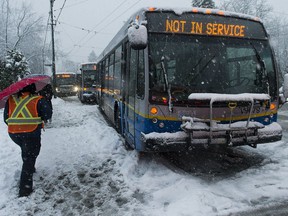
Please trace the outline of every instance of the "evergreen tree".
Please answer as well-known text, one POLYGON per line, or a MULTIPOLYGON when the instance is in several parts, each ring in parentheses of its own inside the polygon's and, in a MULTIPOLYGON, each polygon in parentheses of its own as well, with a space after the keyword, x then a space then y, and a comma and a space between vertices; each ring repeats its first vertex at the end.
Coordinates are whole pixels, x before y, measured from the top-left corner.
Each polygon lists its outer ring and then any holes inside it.
POLYGON ((94 51, 91 51, 91 52, 88 57, 88 61, 91 62, 95 62, 97 59, 97 57, 94 51))
POLYGON ((212 0, 192 0, 192 5, 193 7, 206 8, 215 8, 215 2, 212 0))
POLYGON ((0 59, 0 91, 1 91, 7 87, 8 85, 6 83, 6 78, 4 70, 5 68, 5 63, 4 61, 0 59))
POLYGON ((9 50, 4 60, 0 61, 0 90, 4 89, 13 83, 17 81, 30 73, 27 61, 23 54, 16 50, 9 50))

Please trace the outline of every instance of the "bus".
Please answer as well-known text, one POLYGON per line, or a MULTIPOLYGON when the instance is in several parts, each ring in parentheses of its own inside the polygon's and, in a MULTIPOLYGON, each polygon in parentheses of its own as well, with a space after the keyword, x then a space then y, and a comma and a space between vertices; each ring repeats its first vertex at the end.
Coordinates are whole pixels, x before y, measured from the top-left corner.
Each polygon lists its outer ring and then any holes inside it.
POLYGON ((55 90, 56 96, 62 97, 69 96, 76 96, 79 88, 77 84, 76 73, 72 72, 63 72, 59 73, 56 73, 56 86, 55 90))
POLYGON ((95 90, 100 87, 100 79, 97 69, 96 71, 97 66, 96 63, 90 62, 88 63, 82 63, 80 68, 81 76, 79 88, 78 95, 79 100, 83 103, 94 103, 98 102, 95 100, 99 97, 96 97, 97 92, 100 92, 95 90))
POLYGON ((268 35, 261 21, 257 17, 213 9, 192 8, 188 9, 145 8, 138 11, 132 16, 107 46, 97 60, 97 69, 101 75, 101 87, 99 95, 99 106, 110 121, 124 138, 126 145, 141 152, 184 151, 194 146, 206 146, 221 145, 227 147, 247 145, 256 148, 258 144, 275 142, 282 139, 282 128, 277 122, 277 111, 279 107, 279 92, 278 69, 268 35))

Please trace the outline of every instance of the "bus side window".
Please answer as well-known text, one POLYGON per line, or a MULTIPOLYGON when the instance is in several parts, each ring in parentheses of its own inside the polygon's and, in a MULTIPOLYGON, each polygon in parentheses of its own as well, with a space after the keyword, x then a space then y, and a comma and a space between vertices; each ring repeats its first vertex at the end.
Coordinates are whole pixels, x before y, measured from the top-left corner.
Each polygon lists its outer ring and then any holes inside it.
POLYGON ((109 88, 109 58, 110 57, 106 58, 105 67, 105 76, 104 74, 105 80, 104 84, 105 88, 104 86, 105 90, 105 92, 106 94, 109 88))
POLYGON ((144 63, 144 50, 140 50, 139 52, 138 50, 138 56, 137 79, 137 87, 136 91, 138 98, 144 99, 145 81, 144 63))
POLYGON ((112 53, 111 55, 110 53, 109 68, 109 73, 108 78, 109 88, 109 92, 112 94, 114 94, 114 53, 112 53))
POLYGON ((122 94, 121 93, 121 60, 122 50, 122 46, 120 46, 116 49, 115 54, 115 61, 114 78, 114 93, 116 93, 118 95, 122 94))
POLYGON ((133 49, 130 49, 130 64, 129 81, 129 90, 128 88, 129 96, 130 96, 134 98, 135 96, 135 88, 137 72, 137 67, 138 63, 137 58, 137 51, 133 49))

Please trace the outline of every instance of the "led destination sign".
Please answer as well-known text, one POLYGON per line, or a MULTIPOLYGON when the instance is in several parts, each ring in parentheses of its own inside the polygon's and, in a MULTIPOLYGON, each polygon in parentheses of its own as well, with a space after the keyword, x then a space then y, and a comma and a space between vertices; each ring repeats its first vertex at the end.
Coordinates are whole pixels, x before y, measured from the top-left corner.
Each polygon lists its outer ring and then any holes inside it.
POLYGON ((221 23, 211 23, 195 22, 193 21, 189 23, 188 24, 186 20, 168 20, 167 18, 165 25, 165 30, 166 32, 179 33, 187 33, 205 35, 225 36, 238 37, 245 37, 245 34, 246 26, 244 25, 225 24, 221 23))
POLYGON ((199 35, 214 36, 227 37, 231 37, 257 39, 267 39, 267 35, 261 23, 256 21, 244 19, 225 16, 207 15, 203 14, 185 13, 181 15, 177 15, 171 12, 152 12, 146 14, 148 31, 154 33, 165 33, 199 35))

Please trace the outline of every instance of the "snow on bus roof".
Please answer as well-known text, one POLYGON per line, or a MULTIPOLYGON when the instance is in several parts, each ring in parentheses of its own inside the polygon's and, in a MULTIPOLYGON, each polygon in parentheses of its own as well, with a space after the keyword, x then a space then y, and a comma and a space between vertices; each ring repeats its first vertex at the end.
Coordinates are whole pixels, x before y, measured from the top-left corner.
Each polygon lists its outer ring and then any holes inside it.
POLYGON ((210 15, 219 15, 223 16, 239 18, 246 19, 250 20, 257 21, 261 22, 261 19, 255 16, 250 15, 241 13, 239 13, 228 11, 218 9, 202 8, 193 7, 191 8, 175 8, 163 7, 159 8, 155 7, 150 7, 146 8, 142 8, 140 11, 142 10, 146 12, 149 11, 159 11, 163 12, 168 11, 166 12, 172 11, 176 14, 178 15, 182 15, 183 13, 187 13, 189 12, 205 14, 210 15))
POLYGON ((83 65, 92 64, 97 64, 97 62, 84 62, 79 64, 83 65))
POLYGON ((188 96, 188 99, 193 100, 201 100, 220 101, 242 101, 261 100, 269 100, 270 98, 271 97, 267 94, 259 94, 251 93, 233 94, 225 94, 207 93, 193 93, 188 96))
POLYGON ((56 76, 58 74, 77 74, 74 72, 56 72, 56 76))

